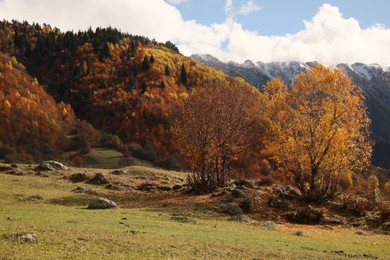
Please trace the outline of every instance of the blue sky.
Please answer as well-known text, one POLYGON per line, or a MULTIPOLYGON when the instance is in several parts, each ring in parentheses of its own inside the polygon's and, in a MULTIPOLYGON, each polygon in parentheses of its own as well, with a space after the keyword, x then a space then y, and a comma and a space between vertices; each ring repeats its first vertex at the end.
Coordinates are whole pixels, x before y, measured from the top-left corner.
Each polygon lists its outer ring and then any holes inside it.
POLYGON ((224 61, 243 62, 247 60, 267 62, 278 61, 317 61, 326 65, 361 62, 366 63, 376 63, 386 67, 390 66, 390 0, 384 0, 225 0, 55 0, 0 0, 0 19, 15 19, 23 21, 46 23, 64 30, 87 30, 90 26, 93 28, 111 26, 132 34, 143 35, 161 42, 170 41, 175 43, 183 54, 210 54, 224 61))
MULTIPOLYGON (((338 7, 345 17, 353 17, 357 19, 362 27, 366 28, 376 24, 382 24, 390 28, 390 0, 330 0, 326 1, 314 0, 255 0, 254 2, 261 10, 245 15, 237 15, 236 19, 240 23, 247 29, 256 31, 263 35, 283 35, 289 33, 295 33, 303 28, 303 20, 310 20, 313 16, 323 4, 328 3, 338 7)), ((210 25, 214 23, 222 23, 226 18, 226 14, 224 10, 225 0, 189 0, 176 5, 185 19, 194 19, 203 24, 210 25)), ((244 5, 248 1, 237 0, 232 2, 238 9, 240 5, 244 5)))

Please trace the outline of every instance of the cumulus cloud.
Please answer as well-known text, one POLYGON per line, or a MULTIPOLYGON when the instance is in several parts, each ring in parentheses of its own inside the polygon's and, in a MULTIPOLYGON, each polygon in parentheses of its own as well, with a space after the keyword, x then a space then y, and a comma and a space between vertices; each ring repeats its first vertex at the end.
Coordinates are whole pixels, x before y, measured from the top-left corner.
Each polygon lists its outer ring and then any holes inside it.
POLYGON ((225 12, 225 14, 229 17, 227 18, 235 19, 237 15, 242 15, 246 16, 254 12, 255 12, 259 11, 263 9, 263 7, 256 4, 255 0, 249 0, 244 4, 240 5, 242 6, 237 7, 234 5, 233 0, 226 0, 224 8, 225 12))
POLYGON ((246 3, 246 4, 241 6, 238 11, 238 13, 244 15, 248 15, 254 12, 255 12, 259 11, 263 9, 263 7, 257 5, 254 0, 251 0, 246 3))
MULTIPOLYGON (((175 43, 184 54, 189 55, 195 53, 209 53, 225 61, 231 60, 242 62, 247 59, 266 62, 275 61, 316 61, 329 65, 340 63, 352 63, 356 62, 377 63, 383 66, 390 66, 390 33, 390 29, 380 25, 374 25, 368 28, 361 28, 357 19, 343 17, 338 8, 329 4, 324 4, 310 21, 303 21, 302 30, 294 34, 288 34, 281 36, 263 36, 254 31, 246 30, 230 13, 240 11, 244 14, 248 14, 260 8, 251 0, 239 8, 235 8, 232 0, 227 0, 224 7, 228 18, 222 23, 217 23, 210 25, 203 25, 194 20, 185 20, 175 6, 164 0, 150 0, 146 1, 130 0, 96 0, 92 2, 88 0, 71 0, 67 1, 57 0, 0 0, 0 17, 6 19, 26 20, 32 22, 47 23, 65 30, 86 30, 89 26, 93 28, 110 26, 119 28, 124 32, 146 36, 164 42, 169 40, 175 43)), ((169 0, 178 3, 184 0, 169 0)))
POLYGON ((183 3, 188 2, 188 0, 168 0, 168 2, 174 5, 182 4, 183 3))

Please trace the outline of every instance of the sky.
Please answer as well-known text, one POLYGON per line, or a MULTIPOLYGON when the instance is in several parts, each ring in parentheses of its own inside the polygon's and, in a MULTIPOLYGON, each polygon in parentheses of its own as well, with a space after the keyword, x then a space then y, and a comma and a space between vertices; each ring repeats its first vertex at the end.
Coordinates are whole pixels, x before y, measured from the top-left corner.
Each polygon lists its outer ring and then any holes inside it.
POLYGON ((90 26, 93 28, 111 26, 131 34, 142 35, 161 42, 170 41, 176 44, 184 55, 199 54, 210 54, 223 61, 233 61, 241 63, 248 59, 261 62, 284 61, 317 61, 326 65, 361 62, 370 64, 375 63, 386 67, 390 66, 390 0, 211 0, 43 0, 0 0, 0 19, 46 23, 64 30, 87 30, 90 26))

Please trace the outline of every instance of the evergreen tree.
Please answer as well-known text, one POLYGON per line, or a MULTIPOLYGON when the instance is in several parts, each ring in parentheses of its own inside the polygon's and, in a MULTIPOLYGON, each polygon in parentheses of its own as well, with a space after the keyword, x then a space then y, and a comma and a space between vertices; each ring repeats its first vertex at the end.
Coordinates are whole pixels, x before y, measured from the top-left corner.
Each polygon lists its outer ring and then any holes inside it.
POLYGON ((171 72, 171 70, 169 66, 168 67, 168 63, 165 67, 165 76, 170 76, 171 72))
POLYGON ((145 55, 143 60, 142 67, 143 70, 147 70, 150 69, 150 63, 148 58, 147 55, 145 55))
POLYGON ((183 62, 181 69, 181 80, 182 84, 187 85, 187 73, 183 62))

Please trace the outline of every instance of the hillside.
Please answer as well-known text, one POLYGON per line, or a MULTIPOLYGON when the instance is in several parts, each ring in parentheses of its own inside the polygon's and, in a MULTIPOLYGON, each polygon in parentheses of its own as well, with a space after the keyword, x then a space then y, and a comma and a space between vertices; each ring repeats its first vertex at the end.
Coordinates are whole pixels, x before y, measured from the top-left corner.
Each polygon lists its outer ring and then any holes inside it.
POLYGON ((232 80, 247 88, 254 88, 241 79, 232 79, 221 72, 203 65, 191 58, 181 55, 176 47, 170 42, 163 44, 144 37, 125 34, 113 28, 98 28, 94 31, 90 30, 76 33, 70 32, 63 33, 57 28, 53 28, 49 25, 44 25, 2 21, 0 25, 0 51, 17 60, 26 67, 25 73, 36 78, 50 96, 54 97, 56 102, 69 104, 77 119, 87 121, 102 133, 100 141, 95 138, 82 138, 86 152, 90 146, 109 144, 125 153, 132 150, 135 144, 148 151, 148 159, 157 164, 170 168, 178 167, 184 164, 171 133, 172 122, 193 90, 210 82, 225 82, 232 80))
MULTIPOLYGON (((340 64, 335 67, 343 68, 356 85, 362 88, 366 98, 366 102, 372 123, 373 136, 375 143, 373 157, 373 164, 385 168, 390 168, 390 162, 388 159, 390 156, 390 92, 390 70, 387 68, 383 68, 377 65, 369 65, 358 63, 352 65, 340 64)), ((261 90, 268 80, 276 77, 280 78, 288 84, 292 83, 295 76, 309 68, 311 68, 317 63, 313 62, 302 63, 298 62, 280 62, 264 63, 260 62, 254 63, 249 60, 242 64, 238 64, 233 62, 224 63, 209 55, 192 55, 193 58, 206 65, 220 70, 229 75, 241 77, 254 86, 261 90)))
POLYGON ((56 103, 52 97, 48 95, 42 86, 38 83, 37 79, 28 75, 23 65, 17 62, 15 58, 11 58, 5 54, 0 53, 0 142, 14 148, 20 153, 34 154, 38 158, 42 158, 45 154, 48 158, 58 156, 57 149, 64 140, 65 131, 73 120, 73 111, 70 106, 63 103, 56 103))

